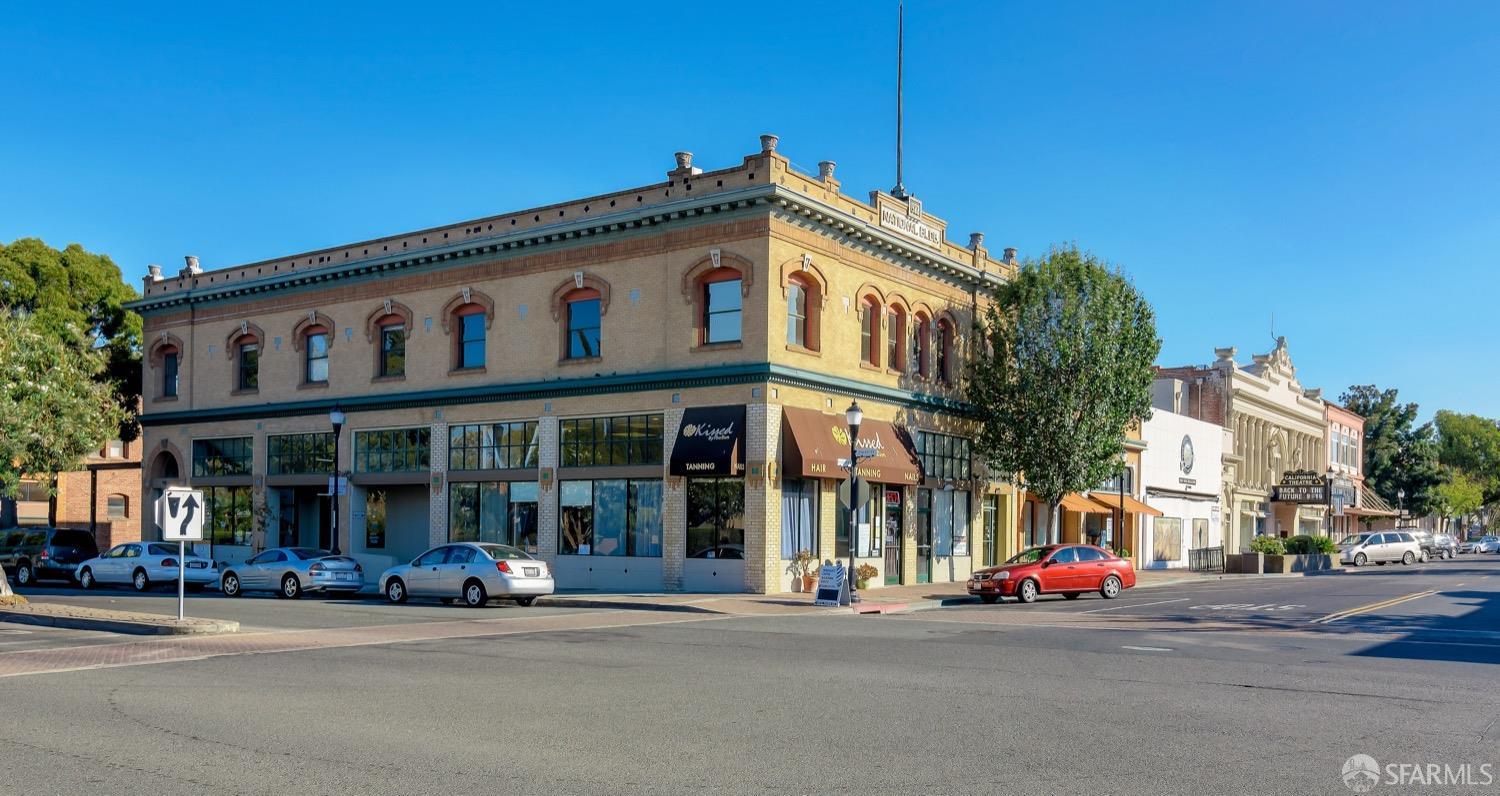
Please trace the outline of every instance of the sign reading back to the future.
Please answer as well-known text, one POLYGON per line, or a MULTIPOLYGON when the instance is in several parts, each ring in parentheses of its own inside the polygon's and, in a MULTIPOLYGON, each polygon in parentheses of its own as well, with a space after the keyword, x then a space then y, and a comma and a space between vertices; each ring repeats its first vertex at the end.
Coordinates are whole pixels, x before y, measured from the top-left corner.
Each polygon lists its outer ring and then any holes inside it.
POLYGON ((1328 485, 1325 477, 1315 472, 1306 470, 1298 470, 1285 472, 1281 483, 1273 486, 1271 500, 1277 502, 1284 502, 1310 504, 1325 504, 1329 503, 1328 485))

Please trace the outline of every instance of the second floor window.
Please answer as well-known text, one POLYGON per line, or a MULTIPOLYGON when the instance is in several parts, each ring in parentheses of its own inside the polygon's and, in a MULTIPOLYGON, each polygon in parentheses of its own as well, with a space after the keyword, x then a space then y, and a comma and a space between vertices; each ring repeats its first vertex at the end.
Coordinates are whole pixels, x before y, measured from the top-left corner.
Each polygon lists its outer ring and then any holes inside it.
POLYGON ((162 397, 174 397, 178 396, 179 380, 179 352, 175 349, 171 349, 162 354, 162 388, 161 393, 162 397))
POLYGON ((905 314, 898 306, 892 306, 888 311, 886 349, 887 367, 898 372, 903 369, 906 358, 906 350, 905 314))
POLYGON ((945 384, 951 385, 954 380, 952 356, 953 352, 954 335, 952 323, 943 318, 938 324, 938 337, 936 349, 936 376, 945 384))
POLYGON ((800 284, 794 282, 788 285, 787 294, 787 344, 807 348, 807 290, 800 284))
POLYGON ((860 312, 861 335, 860 342, 860 357, 862 362, 878 366, 880 362, 880 317, 879 306, 869 299, 861 301, 860 312))
POLYGON ((485 328, 485 316, 483 312, 478 311, 460 315, 457 319, 460 326, 460 336, 456 368, 460 369, 481 368, 485 366, 486 349, 485 328))
POLYGON ((406 335, 404 325, 395 324, 380 327, 380 360, 379 375, 383 377, 397 377, 404 376, 406 335))
POLYGON ((329 341, 327 331, 311 331, 306 335, 305 362, 305 383, 327 383, 329 375, 328 350, 329 341))
POLYGON ((258 390, 258 373, 259 351, 258 341, 252 339, 240 342, 237 347, 237 366, 236 389, 241 390, 258 390))
POLYGON ((924 315, 918 314, 916 319, 915 336, 915 356, 912 365, 912 371, 916 375, 924 378, 930 376, 932 327, 929 319, 924 315))
POLYGON ((742 279, 735 278, 706 282, 703 287, 704 297, 703 342, 710 344, 714 343, 737 342, 741 340, 742 296, 741 291, 742 279))
POLYGON ((578 292, 576 296, 568 300, 566 307, 567 335, 566 353, 569 359, 593 358, 601 356, 601 303, 596 291, 584 290, 578 292))

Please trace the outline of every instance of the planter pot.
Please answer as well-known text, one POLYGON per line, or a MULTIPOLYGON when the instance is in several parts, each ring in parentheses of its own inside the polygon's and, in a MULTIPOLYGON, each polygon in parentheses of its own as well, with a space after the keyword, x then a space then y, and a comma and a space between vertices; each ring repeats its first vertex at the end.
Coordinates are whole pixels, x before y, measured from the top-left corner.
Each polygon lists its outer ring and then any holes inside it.
POLYGON ((856 585, 858 590, 863 591, 868 589, 870 581, 867 579, 856 579, 856 585))
POLYGON ((1307 554, 1305 555, 1269 555, 1265 556, 1264 572, 1284 574, 1335 569, 1340 566, 1337 558, 1330 554, 1307 554))
POLYGON ((817 576, 811 575, 801 576, 801 591, 810 593, 816 590, 817 576))

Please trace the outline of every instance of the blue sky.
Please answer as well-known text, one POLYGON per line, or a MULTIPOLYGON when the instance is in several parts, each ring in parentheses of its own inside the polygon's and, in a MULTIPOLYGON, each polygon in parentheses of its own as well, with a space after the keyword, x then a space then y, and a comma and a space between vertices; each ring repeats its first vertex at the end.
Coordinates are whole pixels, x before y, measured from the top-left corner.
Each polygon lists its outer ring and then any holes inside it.
MULTIPOLYGON (((1016 3, 911 1, 907 8, 906 183, 961 241, 982 229, 990 246, 1038 256, 1054 243, 1075 242, 1124 268, 1157 308, 1165 364, 1207 363, 1216 345, 1263 352, 1285 334, 1303 383, 1336 395, 1354 382, 1397 387, 1427 415, 1440 407, 1500 416, 1500 330, 1482 307, 1500 284, 1500 3, 1016 3)), ((781 151, 809 172, 820 159, 837 160, 844 189, 857 196, 893 185, 894 1, 786 5, 683 3, 160 5, 25 3, 7 9, 0 37, 0 240, 29 236, 110 253, 135 283, 153 261, 175 272, 188 252, 216 268, 661 180, 676 149, 692 150, 707 169, 736 163, 765 131, 781 135, 781 151)))

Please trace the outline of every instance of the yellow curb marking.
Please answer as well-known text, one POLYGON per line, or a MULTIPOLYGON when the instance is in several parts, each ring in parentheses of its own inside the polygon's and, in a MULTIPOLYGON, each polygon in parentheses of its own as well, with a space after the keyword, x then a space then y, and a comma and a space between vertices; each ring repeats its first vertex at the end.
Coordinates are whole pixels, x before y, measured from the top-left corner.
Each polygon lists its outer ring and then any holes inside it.
POLYGON ((1434 590, 1429 590, 1368 604, 1332 613, 1310 621, 1315 624, 1329 624, 1353 616, 1391 607, 1438 593, 1434 590))

